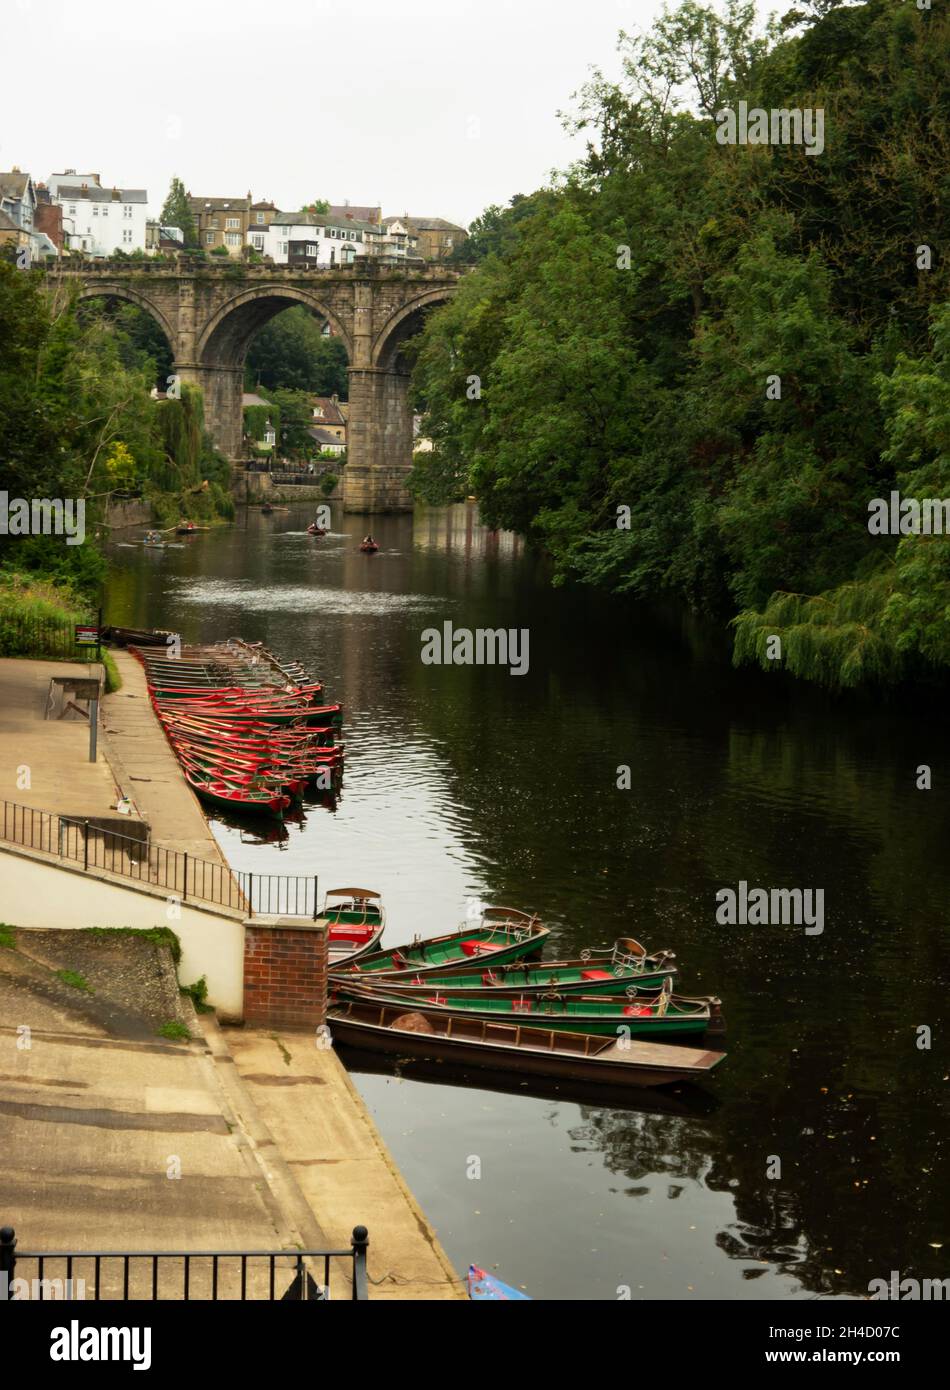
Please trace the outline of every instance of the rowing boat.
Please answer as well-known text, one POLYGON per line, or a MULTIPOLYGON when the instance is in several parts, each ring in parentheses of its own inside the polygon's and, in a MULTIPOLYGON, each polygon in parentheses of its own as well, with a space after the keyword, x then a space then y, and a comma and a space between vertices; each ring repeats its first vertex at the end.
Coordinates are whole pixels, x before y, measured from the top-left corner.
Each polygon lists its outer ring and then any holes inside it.
POLYGON ((427 1015, 475 1017, 487 1022, 527 1020, 536 1028, 623 1038, 663 1038, 724 1031, 720 1002, 715 999, 695 999, 673 994, 666 989, 643 995, 633 986, 630 997, 614 998, 583 996, 562 997, 553 992, 538 996, 500 997, 488 991, 446 992, 437 989, 408 999, 377 981, 358 985, 342 980, 331 980, 331 999, 369 1003, 375 1000, 408 1009, 421 1008, 427 1015))
POLYGON ((185 767, 185 777, 189 784, 201 798, 220 809, 231 810, 238 809, 279 816, 290 803, 290 798, 281 792, 262 789, 258 790, 238 787, 231 783, 185 767))
POLYGON ((549 934, 537 916, 506 908, 485 908, 479 924, 463 925, 454 932, 428 939, 416 939, 410 944, 391 950, 370 953, 351 963, 338 972, 341 978, 356 974, 376 976, 380 972, 407 972, 409 977, 442 971, 452 963, 497 962, 529 958, 539 955, 549 934))
POLYGON ((327 1019, 333 1039, 352 1047, 407 1057, 418 1056, 497 1071, 560 1077, 605 1086, 659 1086, 705 1078, 724 1059, 724 1053, 675 1045, 623 1039, 616 1040, 504 1022, 494 1022, 383 1003, 351 1001, 328 1010, 327 1019))
POLYGON ((110 625, 103 628, 102 633, 103 641, 114 643, 120 646, 153 646, 166 648, 169 641, 175 634, 161 630, 142 630, 110 625))
POLYGON ((327 891, 323 910, 316 919, 317 923, 326 925, 328 933, 328 961, 331 966, 349 961, 370 951, 378 944, 384 930, 385 915, 380 896, 376 891, 358 888, 344 888, 327 891))
POLYGON ((645 990, 659 989, 677 973, 675 953, 666 949, 650 954, 633 938, 620 938, 611 949, 585 950, 574 960, 505 963, 463 962, 438 973, 409 973, 405 969, 382 972, 373 980, 407 998, 432 993, 433 988, 455 992, 471 990, 506 997, 536 996, 553 990, 566 997, 576 994, 604 996, 623 994, 632 986, 645 990))

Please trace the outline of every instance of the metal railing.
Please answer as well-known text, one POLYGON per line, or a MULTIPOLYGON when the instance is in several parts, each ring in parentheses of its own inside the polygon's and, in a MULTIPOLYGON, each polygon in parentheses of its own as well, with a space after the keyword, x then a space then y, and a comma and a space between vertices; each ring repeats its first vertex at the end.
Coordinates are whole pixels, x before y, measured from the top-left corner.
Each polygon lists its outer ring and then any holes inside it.
POLYGON ((0 655, 11 657, 43 657, 60 659, 66 661, 91 661, 100 659, 95 645, 77 646, 75 639, 75 626, 84 622, 95 627, 97 620, 95 616, 84 619, 80 617, 66 619, 52 618, 39 618, 8 613, 0 615, 0 655))
POLYGON ((84 872, 105 872, 162 890, 181 899, 244 911, 247 915, 282 916, 317 918, 318 910, 318 879, 316 875, 285 875, 232 870, 229 866, 112 830, 94 818, 71 818, 4 800, 0 804, 0 841, 37 850, 82 867, 84 872))
POLYGON ((47 1301, 61 1298, 91 1301, 167 1300, 184 1301, 311 1301, 329 1298, 331 1260, 351 1262, 344 1284, 351 1300, 368 1301, 367 1256, 368 1234, 364 1226, 353 1229, 350 1249, 275 1251, 79 1251, 19 1252, 13 1227, 0 1228, 0 1301, 47 1301), (310 1265, 322 1276, 322 1285, 313 1280, 310 1265))

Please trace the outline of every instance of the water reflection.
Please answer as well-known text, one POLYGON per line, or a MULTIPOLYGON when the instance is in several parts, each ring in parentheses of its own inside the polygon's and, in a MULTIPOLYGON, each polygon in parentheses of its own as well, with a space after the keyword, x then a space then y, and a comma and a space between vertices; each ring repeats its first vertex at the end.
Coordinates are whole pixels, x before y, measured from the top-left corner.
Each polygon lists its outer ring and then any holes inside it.
POLYGON ((345 704, 346 772, 338 801, 310 808, 281 840, 265 842, 219 820, 214 829, 236 867, 366 883, 385 894, 392 942, 452 928, 471 896, 539 911, 552 930, 551 955, 572 955, 624 935, 678 952, 683 992, 721 994, 729 1022, 728 1059, 710 1084, 711 1106, 682 1112, 638 1098, 631 1110, 561 1094, 456 1083, 445 1074, 358 1072, 357 1080, 406 1176, 459 1267, 474 1259, 541 1297, 615 1297, 623 1284, 637 1297, 776 1297, 866 1293, 868 1281, 897 1268, 910 1277, 946 1277, 947 1087, 947 807, 943 793, 915 790, 916 765, 950 768, 944 722, 867 702, 839 704, 755 672, 734 672, 722 633, 696 619, 549 589, 542 562, 513 537, 480 529, 473 506, 372 520, 380 554, 359 554, 366 518, 335 516, 331 537, 306 537, 306 507, 265 517, 250 512, 232 529, 191 539, 180 552, 116 551, 106 607, 109 621, 173 628, 194 642, 240 634, 303 660, 345 704), (825 888, 826 928, 819 938, 786 927, 732 928, 714 921, 714 892, 738 883, 825 888), (498 668, 422 667, 420 631, 449 617, 457 627, 529 627, 532 668, 521 678, 498 668), (933 1050, 916 1048, 919 1023, 934 1028, 933 1050), (631 767, 631 790, 617 790, 618 765, 631 767), (466 1159, 480 1156, 482 1178, 466 1178, 466 1159))

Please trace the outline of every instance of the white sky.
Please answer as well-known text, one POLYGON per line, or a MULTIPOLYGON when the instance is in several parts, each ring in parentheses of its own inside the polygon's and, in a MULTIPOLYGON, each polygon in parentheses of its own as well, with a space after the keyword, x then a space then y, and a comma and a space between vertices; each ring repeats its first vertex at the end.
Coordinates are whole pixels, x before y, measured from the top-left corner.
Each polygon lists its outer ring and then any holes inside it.
POLYGON ((505 204, 515 192, 529 193, 581 152, 581 142, 569 140, 556 117, 596 65, 618 73, 615 49, 618 30, 649 26, 661 0, 293 0, 3 0, 4 70, 0 93, 0 168, 20 167, 39 181, 64 168, 100 173, 104 184, 147 188, 151 215, 157 215, 174 173, 197 195, 266 197, 290 211, 315 198, 383 206, 383 213, 439 216, 466 225, 490 203, 505 204))

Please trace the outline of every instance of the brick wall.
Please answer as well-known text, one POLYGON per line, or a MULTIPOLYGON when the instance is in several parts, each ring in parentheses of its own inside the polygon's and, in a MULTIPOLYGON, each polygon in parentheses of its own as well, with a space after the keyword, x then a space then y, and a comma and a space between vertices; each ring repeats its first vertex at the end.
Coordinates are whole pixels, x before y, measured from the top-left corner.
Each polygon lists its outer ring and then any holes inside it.
POLYGON ((38 203, 34 213, 34 229, 45 233, 60 251, 64 250, 63 210, 61 205, 38 203))
POLYGON ((325 927, 283 919, 256 919, 245 924, 244 985, 244 1019, 249 1025, 312 1029, 325 1022, 327 985, 327 937, 325 927))

